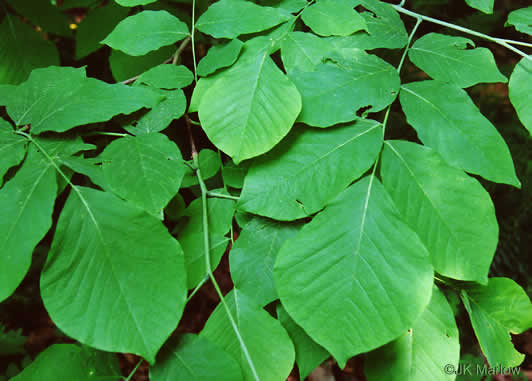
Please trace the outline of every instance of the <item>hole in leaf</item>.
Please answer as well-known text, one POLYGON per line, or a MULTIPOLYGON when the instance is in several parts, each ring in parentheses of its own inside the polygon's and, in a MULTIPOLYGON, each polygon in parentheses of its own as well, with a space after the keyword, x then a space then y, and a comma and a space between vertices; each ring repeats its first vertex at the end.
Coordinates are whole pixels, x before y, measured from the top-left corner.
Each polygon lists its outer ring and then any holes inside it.
POLYGON ((366 118, 368 114, 372 108, 373 107, 369 105, 367 106, 362 107, 357 110, 356 115, 361 118, 366 118))

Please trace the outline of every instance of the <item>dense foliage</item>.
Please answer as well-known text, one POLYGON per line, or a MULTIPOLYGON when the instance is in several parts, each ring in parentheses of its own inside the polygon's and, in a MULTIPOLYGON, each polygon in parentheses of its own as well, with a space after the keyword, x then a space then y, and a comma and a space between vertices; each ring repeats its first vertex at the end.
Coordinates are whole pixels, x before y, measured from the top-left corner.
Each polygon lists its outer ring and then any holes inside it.
MULTIPOLYGON (((532 33, 532 7, 515 9, 508 15, 505 26, 521 36, 521 42, 490 36, 461 21, 461 26, 427 16, 418 9, 372 0, 242 0, 196 1, 158 0, 74 1, 0 0, 0 242, 0 301, 8 303, 30 271, 38 271, 40 295, 50 317, 59 330, 75 343, 51 345, 11 380, 106 380, 122 378, 115 353, 135 353, 150 364, 150 380, 229 380, 281 381, 287 379, 296 363, 302 380, 331 355, 342 369, 350 358, 365 353, 364 372, 368 380, 453 380, 460 360, 460 340, 469 327, 457 326, 456 317, 463 309, 490 368, 518 367, 524 359, 510 338, 532 327, 532 303, 523 288, 510 277, 488 277, 499 240, 499 223, 488 187, 495 183, 519 189, 531 179, 519 177, 505 137, 476 105, 474 85, 489 83, 508 88, 508 97, 522 126, 517 128, 524 145, 532 132, 532 57, 524 51, 532 47, 526 40, 532 33), (191 298, 208 281, 221 299, 200 332, 174 333, 191 298), (224 295, 213 273, 227 251, 233 289, 224 295), (486 43, 512 54, 511 68, 501 71, 486 43)), ((20 333, 0 327, 0 356, 24 353, 20 333)), ((493 14, 493 0, 465 0, 468 5, 485 14, 493 14)))

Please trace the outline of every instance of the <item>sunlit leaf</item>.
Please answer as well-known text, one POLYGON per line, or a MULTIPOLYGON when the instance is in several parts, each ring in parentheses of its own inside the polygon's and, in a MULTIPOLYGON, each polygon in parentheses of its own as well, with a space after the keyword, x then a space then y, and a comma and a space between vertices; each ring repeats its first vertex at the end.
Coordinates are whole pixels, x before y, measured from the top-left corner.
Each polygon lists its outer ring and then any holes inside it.
POLYGON ((530 90, 532 87, 532 61, 526 58, 522 58, 516 65, 510 78, 509 87, 509 98, 516 111, 519 118, 527 130, 532 134, 532 107, 529 106, 532 104, 532 93, 530 90))
POLYGON ((367 30, 367 26, 365 20, 359 13, 354 10, 354 3, 350 0, 318 0, 302 12, 302 20, 317 34, 323 36, 332 36, 330 35, 346 36, 360 30, 367 30))

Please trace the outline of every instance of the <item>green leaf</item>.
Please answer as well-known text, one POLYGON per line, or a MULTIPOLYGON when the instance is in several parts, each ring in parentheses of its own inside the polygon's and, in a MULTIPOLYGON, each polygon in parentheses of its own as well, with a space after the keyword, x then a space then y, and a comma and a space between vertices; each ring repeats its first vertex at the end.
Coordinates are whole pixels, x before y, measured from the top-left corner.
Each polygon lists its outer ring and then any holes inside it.
POLYGON ((160 93, 166 95, 166 98, 164 99, 145 114, 139 118, 135 126, 124 126, 124 129, 134 135, 143 135, 161 131, 167 128, 173 120, 177 120, 184 115, 186 108, 186 97, 182 90, 163 91, 162 89, 160 93))
POLYGON ((49 230, 52 224, 52 213, 57 193, 57 185, 55 171, 50 162, 41 155, 36 148, 32 145, 28 151, 28 155, 22 166, 15 176, 0 189, 0 254, 0 266, 10 271, 4 271, 0 281, 0 301, 4 300, 12 294, 23 279, 30 267, 33 250, 49 230))
POLYGON ((482 82, 507 82, 507 78, 501 74, 497 67, 490 49, 483 48, 467 49, 468 45, 475 47, 474 42, 469 39, 461 37, 451 36, 435 33, 429 33, 417 40, 409 50, 409 57, 413 63, 434 79, 450 82, 464 88, 469 87, 482 82))
POLYGON ((231 276, 234 286, 246 294, 252 296, 255 302, 262 306, 266 305, 278 298, 273 279, 273 268, 278 253, 282 245, 286 240, 295 236, 301 227, 301 223, 288 224, 256 216, 246 224, 232 248, 229 256, 231 276))
MULTIPOLYGON (((209 149, 203 149, 199 152, 198 159, 199 163, 199 167, 201 171, 202 178, 206 180, 216 175, 220 169, 221 165, 220 156, 217 152, 209 149)), ((185 173, 182 184, 182 188, 186 188, 198 184, 198 180, 196 174, 192 169, 187 166, 185 169, 185 173)))
POLYGON ((289 33, 281 42, 281 55, 284 67, 287 73, 290 73, 296 69, 305 72, 314 71, 317 66, 321 63, 324 57, 330 49, 330 46, 325 39, 320 38, 313 34, 298 31, 289 33))
POLYGON ((101 154, 103 172, 107 183, 114 193, 151 214, 157 216, 178 191, 185 172, 185 168, 181 154, 177 145, 162 134, 154 133, 133 137, 125 137, 115 140, 109 144, 101 154))
MULTIPOLYGON (((198 285, 203 278, 207 275, 207 271, 205 263, 205 251, 204 240, 203 217, 201 199, 199 198, 190 203, 183 215, 189 218, 186 223, 178 233, 178 238, 183 248, 187 273, 188 288, 191 289, 198 285)), ((229 240, 225 236, 231 228, 235 202, 229 199, 211 198, 208 201, 207 206, 209 229, 210 256, 211 266, 213 270, 217 267, 226 248, 229 240)))
POLYGON ((329 36, 333 35, 342 36, 347 36, 352 34, 357 31, 363 30, 367 30, 367 26, 364 18, 359 13, 354 10, 354 2, 350 0, 317 0, 317 2, 306 8, 302 13, 302 20, 317 34, 323 36, 329 36))
POLYGON ((188 110, 189 113, 196 112, 198 111, 200 103, 205 93, 216 81, 221 75, 221 73, 217 73, 209 77, 199 78, 193 90, 188 110))
POLYGON ((310 222, 304 226, 295 238, 285 242, 278 255, 274 270, 275 283, 282 303, 292 318, 308 333, 311 338, 328 350, 343 368, 350 357, 376 348, 398 337, 408 329, 420 315, 428 303, 432 292, 433 272, 428 253, 415 233, 403 223, 391 200, 378 180, 372 176, 364 178, 348 188, 310 222))
POLYGON ((22 335, 22 329, 13 330, 5 331, 5 326, 0 322, 0 356, 14 355, 27 353, 24 347, 24 345, 27 337, 22 335))
POLYGON ((395 68, 377 56, 368 54, 361 50, 353 49, 345 52, 346 56, 341 55, 337 52, 331 53, 330 57, 333 62, 320 63, 313 72, 305 72, 295 69, 288 75, 302 95, 303 108, 297 120, 311 126, 322 127, 328 127, 338 123, 353 121, 357 118, 357 110, 369 107, 365 112, 378 112, 393 102, 398 92, 400 85, 399 76, 395 68))
POLYGON ((182 65, 161 64, 150 69, 142 74, 135 82, 136 85, 143 83, 160 89, 176 89, 185 87, 189 85, 193 82, 194 77, 191 71, 186 67, 182 65))
POLYGON ((214 145, 231 157, 236 164, 244 160, 267 152, 288 133, 301 109, 301 98, 296 88, 275 64, 269 56, 268 51, 264 51, 257 55, 251 54, 245 58, 241 57, 237 64, 230 69, 223 72, 210 88, 203 94, 199 108, 199 115, 202 126, 207 135, 214 145))
POLYGON ((294 322, 280 303, 279 303, 276 310, 279 321, 287 331, 295 347, 296 358, 296 362, 299 369, 300 379, 303 380, 318 366, 331 355, 322 347, 310 338, 304 330, 294 322))
POLYGON ((76 31, 76 59, 80 59, 103 47, 100 42, 113 30, 117 23, 127 17, 129 10, 117 5, 110 1, 108 5, 91 9, 87 13, 79 25, 76 31))
POLYGON ((71 337, 92 347, 107 351, 135 353, 143 357, 152 364, 159 349, 176 327, 184 308, 186 295, 186 278, 183 253, 177 241, 171 237, 160 221, 111 194, 76 186, 68 198, 59 218, 51 249, 41 276, 41 294, 45 307, 58 328, 71 337))
POLYGON ((241 51, 244 43, 237 39, 233 39, 228 43, 221 45, 216 45, 210 48, 205 57, 201 59, 197 67, 197 74, 201 76, 206 76, 213 73, 219 69, 231 66, 237 59, 241 51))
POLYGON ((380 123, 370 120, 362 120, 357 123, 328 130, 312 129, 302 126, 297 126, 292 133, 270 152, 254 160, 244 182, 244 186, 237 207, 241 210, 280 220, 292 220, 308 216, 318 211, 339 194, 351 183, 367 171, 374 162, 382 144, 382 131, 380 123))
POLYGON ((123 81, 134 77, 141 74, 154 66, 162 63, 169 59, 174 54, 175 50, 174 46, 166 46, 142 56, 131 56, 117 50, 113 50, 109 58, 109 62, 112 73, 116 81, 123 81))
POLYGON ((141 56, 153 50, 159 49, 160 47, 172 44, 185 38, 189 35, 188 28, 186 24, 166 11, 162 10, 160 11, 143 11, 135 15, 130 16, 119 23, 116 27, 102 42, 129 55, 136 56, 141 56))
POLYGON ((395 49, 404 47, 409 39, 403 23, 399 15, 391 5, 377 0, 360 0, 360 5, 369 10, 361 13, 367 25, 367 31, 360 31, 348 37, 331 37, 326 39, 331 48, 338 49, 345 48, 354 49, 369 50, 379 48, 395 49))
MULTIPOLYGON (((69 28, 70 21, 68 17, 49 1, 21 0, 7 0, 10 6, 14 8, 18 13, 33 24, 41 28, 42 30, 65 37, 72 37, 72 32, 69 28)), ((25 45, 24 48, 28 48, 25 45)))
POLYGON ((532 109, 530 106, 532 103, 532 93, 530 90, 532 87, 532 62, 526 58, 522 58, 516 65, 510 77, 509 86, 509 97, 511 102, 515 109, 520 120, 527 130, 532 134, 532 109))
POLYGON ((469 6, 479 10, 487 14, 492 14, 493 12, 493 6, 494 0, 465 0, 465 1, 469 6))
POLYGON ((222 175, 224 183, 228 186, 233 188, 242 189, 244 182, 244 180, 248 172, 249 166, 251 165, 251 161, 246 161, 237 166, 231 161, 230 161, 222 166, 222 175))
POLYGON ((0 99, 1 105, 6 105, 8 114, 15 122, 17 126, 31 124, 31 132, 37 134, 47 131, 63 132, 80 125, 105 121, 120 113, 128 114, 143 107, 154 107, 161 98, 157 93, 145 88, 134 88, 120 84, 111 85, 95 79, 86 77, 85 68, 57 67, 34 70, 27 81, 17 87, 13 86, 10 96, 6 99, 0 99))
POLYGON ((254 33, 269 29, 283 22, 288 20, 292 17, 288 12, 278 8, 264 7, 260 6, 249 1, 235 0, 219 0, 208 8, 197 21, 196 28, 202 32, 210 35, 216 38, 227 38, 232 39, 242 34, 254 33))
POLYGON ((165 208, 165 214, 167 218, 173 221, 177 221, 183 214, 186 208, 185 202, 182 196, 178 192, 174 197, 168 204, 165 208))
POLYGON ((102 381, 121 378, 120 368, 115 354, 102 352, 86 347, 81 347, 75 344, 54 344, 46 349, 38 355, 36 359, 18 375, 10 380, 13 381, 29 381, 38 379, 44 381, 68 380, 85 381, 102 381))
POLYGON ((30 26, 21 21, 18 17, 14 17, 6 16, 0 26, 0 52, 2 52, 0 63, 0 84, 18 84, 26 80, 33 69, 43 67, 54 65, 59 65, 59 55, 56 47, 50 41, 46 40, 30 26))
POLYGON ((459 336, 453 312, 443 293, 434 286, 431 301, 423 313, 410 329, 398 339, 368 354, 365 363, 365 371, 368 381, 393 380, 426 381, 426 380, 443 381, 453 380, 456 376, 447 374, 448 364, 458 369, 460 351, 459 336))
POLYGON ((430 253, 435 271, 441 274, 455 279, 475 281, 486 284, 488 273, 497 245, 498 237, 498 225, 493 204, 488 193, 477 180, 467 175, 462 171, 448 165, 439 154, 430 148, 404 141, 386 141, 382 158, 381 173, 384 184, 406 222, 418 235, 430 253))
POLYGON ((516 30, 527 34, 532 35, 532 6, 516 10, 510 13, 507 20, 505 26, 512 25, 514 26, 516 30))
POLYGON ((253 381, 257 379, 264 381, 277 381, 286 379, 293 367, 295 356, 293 345, 288 335, 279 322, 256 304, 254 300, 236 288, 224 297, 236 324, 243 342, 246 347, 257 374, 258 378, 254 376, 227 315, 226 311, 220 303, 208 320, 200 335, 218 345, 238 360, 242 369, 245 381, 253 381))
POLYGON ((150 368, 150 380, 155 381, 187 380, 188 381, 242 381, 242 374, 239 363, 230 355, 219 347, 203 337, 192 334, 186 334, 177 338, 171 339, 163 348, 161 352, 158 356, 156 364, 150 368))
POLYGON ((400 100, 409 124, 415 128, 421 141, 426 145, 436 150, 451 165, 471 173, 479 175, 491 181, 513 185, 519 188, 521 183, 516 176, 510 152, 502 137, 493 125, 479 111, 466 92, 455 85, 445 83, 437 81, 422 81, 407 84, 402 86, 400 94, 400 100))
POLYGON ((508 333, 519 334, 532 327, 532 305, 528 296, 520 286, 509 278, 490 278, 487 286, 473 285, 465 288, 462 292, 461 297, 470 317, 471 322, 483 353, 491 366, 511 367, 520 365, 524 359, 524 355, 516 351, 508 333))
POLYGON ((153 3, 158 0, 115 0, 118 4, 124 7, 134 7, 140 5, 144 5, 148 4, 153 3))
POLYGON ((26 139, 20 135, 17 135, 12 128, 10 123, 0 118, 0 187, 3 182, 3 177, 10 168, 19 164, 24 158, 26 151, 26 139))

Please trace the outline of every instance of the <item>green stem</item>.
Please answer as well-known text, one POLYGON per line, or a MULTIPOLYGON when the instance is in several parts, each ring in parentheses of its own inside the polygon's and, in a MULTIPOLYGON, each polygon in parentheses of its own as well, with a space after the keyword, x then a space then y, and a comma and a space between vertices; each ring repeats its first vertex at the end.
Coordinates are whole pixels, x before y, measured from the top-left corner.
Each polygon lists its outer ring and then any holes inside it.
POLYGON ((193 161, 195 166, 197 167, 196 172, 201 191, 202 210, 203 232, 204 249, 206 270, 217 293, 229 319, 231 325, 236 335, 243 353, 249 365, 255 380, 260 381, 260 379, 257 373, 251 357, 230 310, 226 302, 223 294, 214 276, 211 264, 210 257, 209 228, 208 224, 207 189, 202 177, 201 174, 197 152, 193 152, 193 161))
POLYGON ((136 372, 142 363, 143 361, 143 359, 141 359, 137 364, 134 369, 133 369, 125 380, 126 381, 130 381, 133 376, 136 372))
POLYGON ((400 74, 401 69, 405 60, 410 47, 410 45, 414 35, 422 21, 422 19, 418 18, 414 27, 411 33, 410 33, 406 47, 404 51, 397 69, 398 74, 400 74))
POLYGON ((207 274, 199 283, 194 289, 191 293, 187 298, 186 303, 188 303, 193 297, 197 292, 209 278, 207 274))
POLYGON ((131 136, 131 135, 124 133, 105 132, 92 132, 85 135, 84 136, 104 135, 109 136, 115 136, 122 137, 131 136))
POLYGON ((503 39, 498 38, 494 37, 466 28, 434 18, 426 16, 420 14, 406 9, 401 6, 403 3, 399 5, 389 4, 399 12, 412 17, 433 23, 452 29, 468 34, 476 36, 490 41, 498 44, 516 53, 517 54, 530 60, 532 60, 532 56, 531 56, 516 48, 512 46, 503 39))
POLYGON ((192 52, 193 58, 194 76, 194 80, 196 84, 197 82, 197 66, 196 62, 195 43, 195 0, 193 0, 192 3, 192 21, 191 32, 192 52))
POLYGON ((239 197, 232 196, 230 195, 222 194, 214 192, 208 191, 207 194, 207 196, 218 198, 228 199, 238 201, 239 199, 239 197))
POLYGON ((520 46, 531 47, 532 49, 532 43, 528 43, 514 40, 506 39, 498 39, 505 42, 509 44, 520 45, 520 46))

